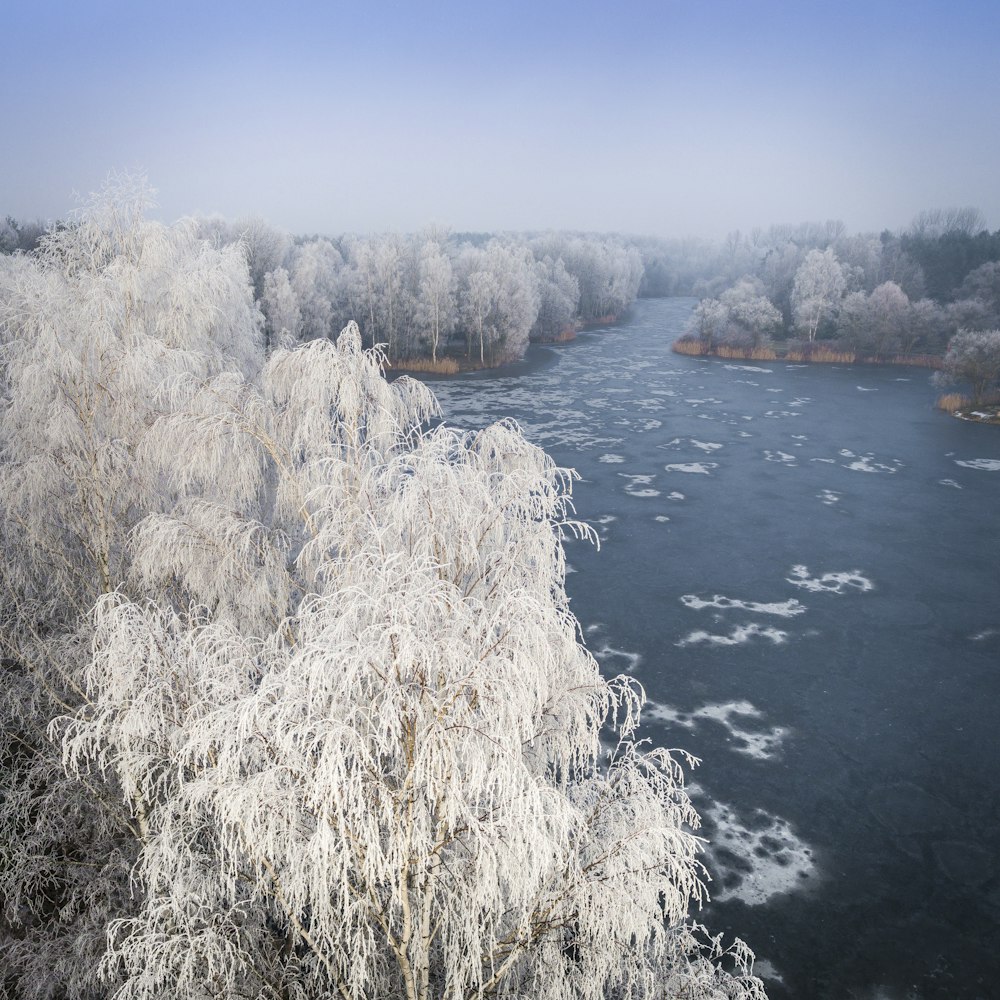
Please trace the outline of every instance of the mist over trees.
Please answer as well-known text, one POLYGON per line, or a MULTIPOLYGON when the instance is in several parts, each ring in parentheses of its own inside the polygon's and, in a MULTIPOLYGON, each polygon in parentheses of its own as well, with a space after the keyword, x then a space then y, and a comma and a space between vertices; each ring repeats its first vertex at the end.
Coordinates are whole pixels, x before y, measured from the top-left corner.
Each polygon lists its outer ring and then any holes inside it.
POLYGON ((904 233, 851 234, 837 221, 731 232, 723 242, 638 240, 645 268, 640 295, 691 294, 702 300, 692 319, 689 336, 706 350, 722 347, 744 350, 785 343, 808 356, 810 347, 824 347, 854 355, 890 359, 901 354, 943 356, 951 339, 961 330, 990 330, 1000 325, 1000 232, 987 232, 982 215, 975 208, 924 211, 904 233), (732 295, 745 296, 750 288, 780 312, 780 324, 756 333, 732 314, 732 295))
MULTIPOLYGON (((684 756, 634 742, 642 694, 628 678, 605 679, 583 645, 565 593, 564 532, 589 533, 571 518, 572 476, 505 422, 473 434, 427 422, 439 412, 429 389, 405 377, 389 383, 354 322, 329 335, 348 302, 372 325, 368 337, 405 350, 411 308, 424 338, 444 338, 464 284, 477 286, 475 349, 530 335, 529 312, 541 310, 540 272, 560 289, 548 306, 557 318, 580 278, 550 252, 499 240, 458 252, 432 237, 289 243, 258 227, 255 252, 186 220, 169 227, 145 221, 146 190, 122 182, 42 238, 37 252, 0 257, 0 675, 0 962, 3 994, 17 1000, 125 998, 516 997, 764 997, 739 944, 727 954, 687 917, 690 903, 703 897, 695 815, 683 785, 684 756)), ((587 308, 608 309, 639 277, 610 281, 631 254, 568 241, 606 281, 587 308)))
POLYGON ((201 234, 220 246, 238 242, 247 245, 255 291, 266 320, 266 344, 277 344, 284 334, 298 341, 332 337, 350 321, 357 322, 366 346, 383 345, 390 363, 406 364, 428 358, 434 366, 445 353, 481 365, 494 365, 521 358, 531 340, 550 341, 569 338, 580 324, 612 320, 627 311, 637 295, 644 268, 639 251, 620 239, 556 233, 533 237, 510 235, 474 241, 436 230, 407 235, 393 233, 293 240, 259 223, 227 225, 216 219, 201 223, 201 234))

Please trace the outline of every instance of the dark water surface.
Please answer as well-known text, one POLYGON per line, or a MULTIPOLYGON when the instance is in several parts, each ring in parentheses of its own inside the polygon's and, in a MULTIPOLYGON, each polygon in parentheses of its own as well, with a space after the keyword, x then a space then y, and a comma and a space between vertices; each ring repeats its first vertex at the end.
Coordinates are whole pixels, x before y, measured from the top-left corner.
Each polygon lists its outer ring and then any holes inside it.
POLYGON ((584 479, 574 488, 578 514, 601 532, 601 550, 570 542, 568 590, 591 647, 609 673, 631 671, 647 689, 645 734, 661 745, 686 748, 704 761, 692 778, 710 845, 713 901, 703 915, 710 928, 742 936, 757 953, 771 998, 1000 998, 1000 802, 998 798, 1000 679, 1000 428, 966 424, 935 411, 928 373, 917 369, 789 365, 686 358, 669 352, 693 305, 692 299, 638 302, 631 321, 556 349, 535 349, 519 367, 432 382, 450 424, 473 427, 510 415, 561 464, 576 468, 584 479))

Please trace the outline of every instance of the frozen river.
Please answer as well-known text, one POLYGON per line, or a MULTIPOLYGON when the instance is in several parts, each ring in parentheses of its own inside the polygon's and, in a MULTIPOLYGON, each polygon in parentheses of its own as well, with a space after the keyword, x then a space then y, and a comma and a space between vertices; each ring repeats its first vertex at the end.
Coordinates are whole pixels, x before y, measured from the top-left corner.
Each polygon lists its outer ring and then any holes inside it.
POLYGON ((578 515, 599 530, 601 549, 569 542, 569 592, 591 649, 609 673, 632 672, 648 692, 645 734, 661 745, 687 749, 704 761, 691 778, 705 825, 713 901, 703 917, 712 930, 741 935, 757 953, 772 998, 986 998, 1000 992, 1000 725, 1000 428, 965 424, 935 411, 928 372, 912 369, 742 363, 674 356, 669 348, 694 304, 692 300, 639 301, 630 321, 556 349, 535 349, 521 366, 432 382, 449 423, 472 428, 509 415, 560 464, 575 467, 584 479, 574 488, 578 515))

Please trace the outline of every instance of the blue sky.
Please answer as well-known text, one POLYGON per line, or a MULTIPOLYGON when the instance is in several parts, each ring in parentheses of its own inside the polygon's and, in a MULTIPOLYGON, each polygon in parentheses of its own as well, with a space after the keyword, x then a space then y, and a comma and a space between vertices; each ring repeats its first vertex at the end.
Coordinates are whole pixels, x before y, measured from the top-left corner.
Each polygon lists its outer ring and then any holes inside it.
POLYGON ((64 214, 113 170, 142 169, 159 192, 159 214, 169 220, 188 213, 256 214, 291 232, 413 230, 433 222, 461 230, 574 228, 656 234, 713 236, 768 223, 839 218, 853 231, 903 227, 922 208, 976 205, 1000 228, 1000 74, 995 69, 1000 32, 1000 3, 729 2, 657 0, 482 3, 266 3, 20 2, 0 0, 0 33, 6 65, 0 80, 0 122, 5 140, 0 162, 0 213, 52 219, 64 214))

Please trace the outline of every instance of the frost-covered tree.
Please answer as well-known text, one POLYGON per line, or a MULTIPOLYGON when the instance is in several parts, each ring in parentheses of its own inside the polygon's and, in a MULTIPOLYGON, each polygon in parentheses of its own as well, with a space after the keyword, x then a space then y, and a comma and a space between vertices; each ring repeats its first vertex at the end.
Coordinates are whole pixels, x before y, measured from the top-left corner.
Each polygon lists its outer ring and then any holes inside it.
POLYGON ((438 242, 428 240, 421 250, 419 264, 419 285, 414 317, 419 329, 423 332, 431 346, 432 361, 436 363, 441 337, 449 335, 456 321, 456 281, 450 259, 442 252, 438 242))
POLYGON ((89 609, 103 594, 130 593, 130 532, 148 513, 164 509, 171 499, 158 488, 162 469, 142 460, 143 441, 164 405, 159 389, 165 379, 182 375, 200 380, 226 368, 252 375, 261 363, 260 317, 252 298, 245 257, 240 246, 217 248, 199 238, 194 222, 165 227, 142 220, 149 193, 142 182, 121 177, 66 224, 48 233, 36 254, 16 258, 0 277, 0 528, 3 556, 0 572, 0 715, 0 962, 15 997, 92 997, 105 993, 95 978, 109 920, 130 913, 129 869, 135 860, 141 823, 135 805, 101 782, 68 778, 46 730, 51 719, 88 701, 83 676, 93 635, 89 609))
POLYGON ((763 293, 761 283, 745 277, 721 295, 719 301, 726 311, 729 324, 733 328, 732 332, 737 338, 748 340, 751 346, 756 348, 781 327, 781 314, 763 293))
POLYGON ((846 286, 845 278, 835 253, 831 248, 824 251, 810 250, 796 273, 791 301, 792 311, 795 326, 810 341, 815 340, 818 329, 823 320, 835 314, 846 286))
POLYGON ((544 340, 556 339, 572 326, 576 316, 579 299, 579 283, 567 270, 561 259, 554 260, 547 256, 537 262, 535 271, 539 296, 538 314, 531 331, 532 338, 544 340))
POLYGON ((194 996, 210 981, 213 995, 603 998, 609 994, 710 996, 723 983, 738 993, 759 989, 753 979, 730 980, 699 953, 686 910, 702 893, 692 828, 698 823, 683 788, 679 761, 664 750, 645 751, 632 742, 641 696, 628 680, 606 681, 583 646, 565 595, 560 530, 584 530, 569 520, 569 475, 506 423, 475 433, 418 429, 434 403, 418 385, 385 382, 354 327, 334 345, 319 343, 271 357, 256 387, 224 377, 190 388, 190 409, 157 422, 155 451, 167 457, 199 427, 204 444, 188 451, 173 487, 190 492, 173 517, 155 516, 138 528, 139 570, 154 600, 134 601, 113 594, 98 602, 87 705, 64 725, 68 765, 86 779, 111 773, 145 825, 138 875, 144 898, 138 913, 114 925, 104 970, 123 979, 123 997, 194 996), (606 721, 618 726, 617 748, 606 758, 598 737, 606 721))
POLYGON ((259 358, 259 326, 244 258, 202 244, 186 229, 151 226, 113 200, 102 216, 49 243, 42 261, 3 269, 5 365, 3 532, 10 566, 4 579, 5 661, 15 708, 5 721, 3 755, 27 781, 10 783, 0 804, 3 857, 4 956, 17 997, 224 998, 603 998, 763 996, 735 948, 736 978, 719 968, 719 945, 703 944, 687 910, 702 894, 695 815, 683 786, 683 755, 634 743, 642 692, 628 679, 606 680, 583 645, 565 593, 564 532, 588 533, 572 520, 571 477, 506 422, 473 434, 428 424, 437 403, 420 383, 383 378, 381 354, 362 351, 358 327, 259 358), (24 508, 32 489, 41 511, 33 521, 24 508), (57 485, 54 495, 40 493, 38 475, 57 485))
POLYGON ((300 338, 302 320, 297 298, 290 281, 288 272, 282 267, 277 267, 266 275, 263 282, 263 292, 260 303, 266 321, 267 339, 270 345, 276 344, 283 333, 296 339, 300 338))
POLYGON ((1000 386, 1000 330, 970 331, 962 330, 952 338, 943 362, 942 370, 938 373, 939 381, 946 383, 960 381, 970 383, 973 403, 980 403, 1000 386))

